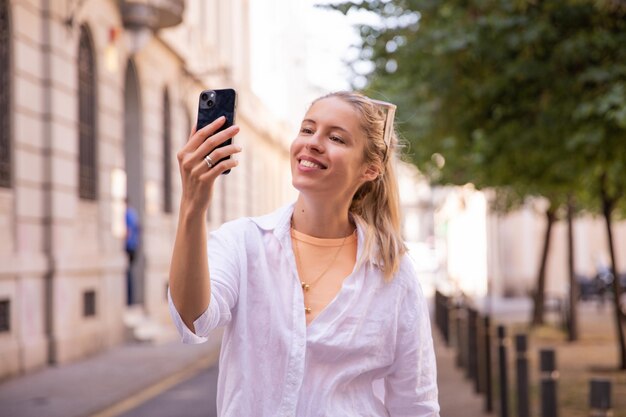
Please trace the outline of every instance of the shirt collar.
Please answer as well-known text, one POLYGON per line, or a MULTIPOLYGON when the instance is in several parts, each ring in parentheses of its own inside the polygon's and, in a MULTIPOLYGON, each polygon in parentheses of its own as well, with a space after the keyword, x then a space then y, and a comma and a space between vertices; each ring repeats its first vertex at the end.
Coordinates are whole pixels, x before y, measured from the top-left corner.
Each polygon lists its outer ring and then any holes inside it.
MULTIPOLYGON (((272 231, 275 237, 281 242, 283 242, 285 237, 290 237, 291 219, 293 213, 295 203, 291 203, 267 215, 250 218, 260 229, 267 231, 272 231)), ((357 220, 355 222, 357 230, 357 261, 361 258, 365 237, 364 222, 357 220)), ((374 260, 370 259, 369 262, 375 264, 379 264, 374 260)))
POLYGON ((260 229, 267 231, 273 231, 274 235, 279 238, 290 231, 291 219, 294 209, 294 203, 291 203, 267 215, 250 218, 260 229))

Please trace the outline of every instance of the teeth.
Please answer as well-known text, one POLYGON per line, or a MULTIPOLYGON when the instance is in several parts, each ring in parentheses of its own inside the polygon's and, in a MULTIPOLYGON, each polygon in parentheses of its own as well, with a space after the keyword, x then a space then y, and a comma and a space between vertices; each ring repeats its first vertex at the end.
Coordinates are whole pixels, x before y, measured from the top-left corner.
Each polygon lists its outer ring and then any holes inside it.
POLYGON ((313 162, 306 160, 301 160, 299 164, 305 167, 316 168, 321 168, 321 166, 313 162))

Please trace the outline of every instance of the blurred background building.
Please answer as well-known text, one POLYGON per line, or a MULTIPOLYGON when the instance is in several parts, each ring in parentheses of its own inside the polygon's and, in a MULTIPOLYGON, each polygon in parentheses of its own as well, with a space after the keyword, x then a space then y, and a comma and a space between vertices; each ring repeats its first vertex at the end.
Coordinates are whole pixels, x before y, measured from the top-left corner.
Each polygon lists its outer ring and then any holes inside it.
POLYGON ((63 363, 118 344, 128 338, 154 338, 160 323, 169 323, 166 299, 166 285, 180 192, 176 151, 183 146, 195 121, 198 93, 204 89, 234 87, 239 93, 237 121, 243 131, 237 138, 246 148, 238 169, 220 181, 208 218, 209 228, 238 216, 264 213, 288 201, 293 194, 290 188, 288 146, 294 131, 276 119, 250 91, 250 34, 248 30, 248 1, 159 0, 127 1, 96 0, 72 1, 1 0, 0 5, 0 186, 0 378, 52 363, 63 363), (132 300, 126 300, 125 197, 138 214, 141 226, 141 240, 134 272, 132 300))

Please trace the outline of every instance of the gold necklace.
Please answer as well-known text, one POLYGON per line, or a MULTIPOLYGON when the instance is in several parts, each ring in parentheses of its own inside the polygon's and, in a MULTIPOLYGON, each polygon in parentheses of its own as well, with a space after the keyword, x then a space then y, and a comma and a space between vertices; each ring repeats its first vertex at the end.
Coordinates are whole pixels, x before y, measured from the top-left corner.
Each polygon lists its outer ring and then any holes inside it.
MULTIPOLYGON (((307 284, 305 281, 301 281, 301 285, 303 293, 308 292, 312 285, 316 284, 330 269, 336 260, 348 237, 352 235, 354 232, 349 235, 345 236, 341 244, 335 254, 332 260, 324 270, 311 282, 307 284)), ((299 255, 298 239, 293 235, 294 250, 296 257, 296 266, 302 266, 302 264, 299 255)), ((305 305, 305 314, 311 314, 311 308, 305 305)), ((292 226, 292 230, 296 230, 292 226)))

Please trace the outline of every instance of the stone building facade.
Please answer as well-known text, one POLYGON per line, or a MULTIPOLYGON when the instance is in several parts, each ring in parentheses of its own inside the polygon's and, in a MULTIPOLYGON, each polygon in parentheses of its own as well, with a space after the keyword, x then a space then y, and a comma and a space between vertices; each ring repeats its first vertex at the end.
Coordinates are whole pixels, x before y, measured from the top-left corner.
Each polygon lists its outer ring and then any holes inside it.
POLYGON ((240 215, 253 215, 268 211, 291 199, 288 152, 289 129, 271 116, 249 89, 249 35, 246 31, 248 1, 208 2, 201 0, 139 1, 89 0, 82 1, 0 0, 0 379, 54 363, 64 363, 122 343, 129 336, 125 320, 130 311, 157 323, 168 323, 166 295, 169 261, 176 228, 180 189, 176 151, 185 144, 195 119, 198 95, 205 88, 235 87, 239 94, 237 121, 242 130, 236 139, 244 145, 239 167, 220 181, 208 217, 209 228, 240 215), (140 213, 141 241, 134 283, 136 296, 127 306, 124 198, 140 213))

